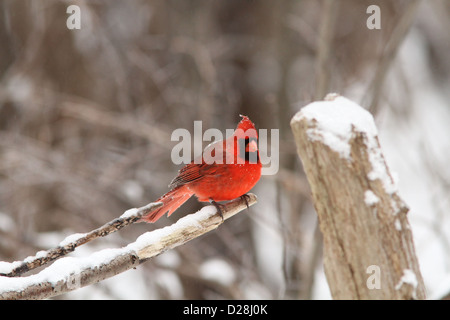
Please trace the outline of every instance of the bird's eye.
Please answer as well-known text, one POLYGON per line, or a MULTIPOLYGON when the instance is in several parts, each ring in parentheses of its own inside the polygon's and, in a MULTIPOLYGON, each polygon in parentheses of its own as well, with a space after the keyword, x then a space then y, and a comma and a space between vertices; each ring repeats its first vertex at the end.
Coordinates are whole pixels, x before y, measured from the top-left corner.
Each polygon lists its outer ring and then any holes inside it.
POLYGON ((245 151, 248 152, 255 152, 259 149, 258 148, 256 140, 253 139, 247 142, 246 140, 246 147, 245 151))
POLYGON ((239 139, 238 144, 239 142, 239 156, 242 157, 247 161, 251 163, 257 163, 259 159, 257 140, 256 138, 251 138, 247 137, 244 139, 239 139))

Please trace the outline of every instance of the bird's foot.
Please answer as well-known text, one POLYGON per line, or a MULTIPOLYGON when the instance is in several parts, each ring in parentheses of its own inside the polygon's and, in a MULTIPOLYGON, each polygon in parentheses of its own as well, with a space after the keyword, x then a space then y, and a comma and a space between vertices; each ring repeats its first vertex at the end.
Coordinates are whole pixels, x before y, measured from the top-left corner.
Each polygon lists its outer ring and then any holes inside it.
POLYGON ((209 201, 211 204, 215 206, 221 218, 222 218, 222 223, 224 220, 223 212, 222 210, 225 206, 222 204, 217 203, 217 202, 210 198, 209 201))
POLYGON ((244 194, 241 196, 239 197, 244 200, 248 210, 249 208, 249 204, 250 196, 248 194, 244 194))

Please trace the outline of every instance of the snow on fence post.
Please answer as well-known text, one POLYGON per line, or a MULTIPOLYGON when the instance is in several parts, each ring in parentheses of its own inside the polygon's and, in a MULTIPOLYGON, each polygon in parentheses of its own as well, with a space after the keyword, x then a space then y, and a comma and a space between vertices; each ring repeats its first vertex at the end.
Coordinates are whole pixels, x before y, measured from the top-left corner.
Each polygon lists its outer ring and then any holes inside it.
POLYGON ((354 102, 335 94, 329 94, 324 101, 313 102, 300 110, 291 120, 291 126, 295 139, 298 153, 310 184, 315 208, 318 215, 320 227, 324 240, 323 251, 325 273, 333 299, 425 299, 425 288, 415 253, 411 229, 407 219, 408 208, 397 193, 396 182, 387 166, 379 144, 376 127, 372 115, 354 102))

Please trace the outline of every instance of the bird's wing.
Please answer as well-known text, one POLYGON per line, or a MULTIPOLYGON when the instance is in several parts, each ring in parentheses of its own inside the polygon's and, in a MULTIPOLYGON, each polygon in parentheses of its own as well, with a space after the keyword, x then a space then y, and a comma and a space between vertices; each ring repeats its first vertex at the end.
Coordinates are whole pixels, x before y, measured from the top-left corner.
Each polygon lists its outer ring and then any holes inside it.
POLYGON ((178 174, 172 181, 169 186, 169 188, 173 188, 190 183, 191 182, 197 181, 205 177, 220 176, 227 167, 223 165, 227 160, 227 155, 225 150, 223 141, 217 141, 207 146, 201 158, 198 158, 180 169, 178 174))
POLYGON ((200 164, 190 163, 182 168, 177 175, 173 180, 169 186, 170 189, 183 185, 209 177, 213 176, 218 177, 222 175, 228 168, 224 165, 210 164, 204 163, 200 164))

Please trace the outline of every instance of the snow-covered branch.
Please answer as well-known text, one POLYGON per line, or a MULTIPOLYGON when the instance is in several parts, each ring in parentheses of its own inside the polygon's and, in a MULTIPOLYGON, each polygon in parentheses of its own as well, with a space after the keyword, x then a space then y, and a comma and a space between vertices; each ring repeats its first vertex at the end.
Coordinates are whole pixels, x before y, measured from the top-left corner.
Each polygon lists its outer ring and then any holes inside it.
MULTIPOLYGON (((141 263, 172 248, 179 246, 216 228, 227 219, 257 202, 255 194, 248 194, 247 199, 236 199, 225 204, 222 208, 223 220, 214 206, 206 206, 196 213, 185 216, 170 226, 144 233, 134 242, 123 248, 105 249, 94 253, 86 257, 65 257, 58 260, 48 267, 36 274, 22 277, 14 277, 0 276, 0 299, 43 299, 61 294, 98 282, 135 267, 141 263)), ((139 219, 155 203, 138 209, 132 209, 126 212, 119 218, 130 223, 139 219)), ((0 272, 4 274, 10 273, 24 263, 9 263, 1 262, 0 267, 0 272)), ((63 241, 61 247, 68 246, 92 233, 81 235, 74 235, 63 241)), ((96 228, 93 233, 100 234, 96 228)))
POLYGON ((158 201, 157 203, 151 203, 140 208, 134 208, 126 211, 123 215, 92 231, 84 234, 79 233, 70 235, 65 239, 56 247, 46 251, 40 251, 34 256, 28 257, 23 261, 17 261, 13 263, 8 263, 0 262, 0 276, 14 277, 19 276, 34 269, 49 263, 64 256, 73 251, 78 247, 100 237, 104 237, 123 228, 128 225, 134 223, 147 213, 163 205, 158 201))
POLYGON ((337 95, 328 95, 325 101, 314 102, 303 108, 292 118, 291 125, 297 145, 298 152, 311 187, 314 204, 317 212, 324 241, 324 267, 331 293, 334 299, 425 299, 425 289, 415 253, 411 230, 407 218, 408 209, 398 194, 396 180, 387 166, 378 139, 377 130, 372 115, 354 102, 337 95))

